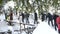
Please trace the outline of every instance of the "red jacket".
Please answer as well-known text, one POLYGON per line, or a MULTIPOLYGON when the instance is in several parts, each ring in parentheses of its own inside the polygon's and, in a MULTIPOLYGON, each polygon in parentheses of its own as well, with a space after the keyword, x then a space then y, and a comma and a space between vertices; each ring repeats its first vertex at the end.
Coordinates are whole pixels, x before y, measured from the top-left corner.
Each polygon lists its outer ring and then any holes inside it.
POLYGON ((57 17, 56 22, 58 26, 59 31, 60 29, 60 17, 57 17))

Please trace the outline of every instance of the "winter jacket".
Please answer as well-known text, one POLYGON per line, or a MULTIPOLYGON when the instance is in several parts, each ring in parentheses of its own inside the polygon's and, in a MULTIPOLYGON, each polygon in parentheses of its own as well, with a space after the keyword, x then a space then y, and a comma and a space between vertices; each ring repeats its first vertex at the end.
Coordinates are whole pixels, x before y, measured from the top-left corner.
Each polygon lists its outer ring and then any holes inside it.
POLYGON ((53 14, 52 16, 49 12, 47 16, 49 19, 49 20, 53 20, 53 14))
POLYGON ((35 19, 36 21, 37 19, 37 13, 34 13, 35 19))
POLYGON ((25 15, 24 17, 24 13, 22 13, 22 17, 24 20, 25 15))
POLYGON ((53 16, 54 21, 56 21, 56 18, 59 16, 55 14, 53 16))
POLYGON ((58 26, 58 30, 60 30, 60 17, 57 17, 56 22, 58 26))

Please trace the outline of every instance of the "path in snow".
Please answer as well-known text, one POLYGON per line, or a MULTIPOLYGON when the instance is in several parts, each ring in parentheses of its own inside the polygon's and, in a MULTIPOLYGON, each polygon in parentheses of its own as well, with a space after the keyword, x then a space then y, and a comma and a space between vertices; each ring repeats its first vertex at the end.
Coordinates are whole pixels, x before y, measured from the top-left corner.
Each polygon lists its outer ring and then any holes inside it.
POLYGON ((58 34, 58 32, 53 29, 55 28, 51 28, 47 23, 43 22, 40 21, 40 25, 39 23, 37 27, 33 32, 33 34, 58 34))

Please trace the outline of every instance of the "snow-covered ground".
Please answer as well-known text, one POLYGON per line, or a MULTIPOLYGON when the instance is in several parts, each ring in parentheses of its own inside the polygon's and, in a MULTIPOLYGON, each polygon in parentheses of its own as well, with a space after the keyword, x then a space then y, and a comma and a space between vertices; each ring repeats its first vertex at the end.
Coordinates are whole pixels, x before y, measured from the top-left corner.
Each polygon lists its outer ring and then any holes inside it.
MULTIPOLYGON (((55 31, 54 27, 48 25, 47 22, 44 21, 43 23, 41 20, 38 20, 39 22, 38 26, 36 28, 33 32, 32 34, 58 34, 58 31, 55 31)), ((8 27, 7 22, 3 21, 5 19, 4 15, 0 15, 0 20, 3 20, 1 21, 0 22, 0 32, 5 32, 9 30, 10 29, 13 33, 11 34, 16 34, 20 33, 20 31, 18 32, 14 32, 14 30, 19 30, 20 29, 20 25, 16 23, 15 24, 14 26, 9 26, 8 27)), ((31 22, 32 24, 33 20, 34 19, 29 18, 29 19, 31 22)), ((22 30, 22 34, 24 34, 27 32, 23 31, 22 30), (23 32, 24 32, 25 33, 23 33, 23 32)), ((18 21, 16 16, 13 17, 17 19, 13 19, 16 20, 18 21)), ((27 28, 27 24, 25 27, 27 28)), ((21 19, 20 18, 20 20, 21 20, 21 19)))
MULTIPOLYGON (((11 30, 12 31, 12 34, 17 34, 20 33, 20 31, 18 32, 16 31, 14 32, 14 30, 20 30, 20 25, 17 22, 20 22, 21 21, 21 19, 20 20, 18 20, 18 17, 16 15, 13 15, 13 21, 17 23, 14 23, 14 26, 9 26, 9 25, 7 25, 8 24, 6 21, 4 21, 5 20, 5 15, 3 14, 0 15, 0 19, 1 21, 0 21, 0 32, 7 32, 8 30, 11 30)), ((29 17, 30 24, 33 24, 32 20, 33 21, 33 19, 31 19, 31 17, 29 17)), ((29 25, 24 26, 27 28, 27 27, 32 27, 29 25)), ((21 31, 24 32, 24 31, 21 31)), ((26 32, 24 34, 25 34, 26 32)), ((21 17, 20 18, 21 18, 21 17)), ((25 21, 26 21, 26 20, 25 21)), ((25 23, 25 22, 24 22, 25 23)), ((23 25, 22 26, 23 26, 23 25)), ((23 27, 22 28, 23 28, 23 27)), ((22 33, 23 34, 23 33, 22 33)))
POLYGON ((40 25, 39 23, 37 27, 33 32, 33 34, 58 34, 58 32, 54 30, 54 28, 53 27, 48 25, 47 22, 42 22, 40 19, 40 25))

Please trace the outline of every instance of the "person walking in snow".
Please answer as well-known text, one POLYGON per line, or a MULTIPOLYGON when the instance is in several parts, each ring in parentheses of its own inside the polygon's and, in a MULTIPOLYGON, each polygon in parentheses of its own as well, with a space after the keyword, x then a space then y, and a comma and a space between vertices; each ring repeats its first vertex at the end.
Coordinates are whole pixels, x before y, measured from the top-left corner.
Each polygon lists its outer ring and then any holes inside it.
POLYGON ((37 19, 37 14, 38 13, 34 12, 34 24, 37 22, 38 18, 37 19))
POLYGON ((57 16, 56 22, 58 26, 58 33, 60 34, 60 14, 58 18, 57 16))
POLYGON ((48 16, 48 25, 50 25, 50 20, 53 27, 53 14, 52 16, 49 12, 47 18, 48 16))
POLYGON ((5 13, 5 18, 7 21, 7 13, 5 13))
POLYGON ((57 27, 56 29, 57 25, 56 20, 58 16, 58 15, 54 13, 53 15, 54 25, 55 30, 57 30, 57 27))
POLYGON ((45 18, 44 19, 45 15, 42 11, 42 14, 41 12, 42 18, 41 18, 43 22, 45 18))
POLYGON ((26 23, 29 23, 29 13, 27 11, 25 17, 26 15, 26 23))
POLYGON ((22 21, 24 24, 24 19, 25 17, 23 12, 21 13, 22 17, 22 21))

